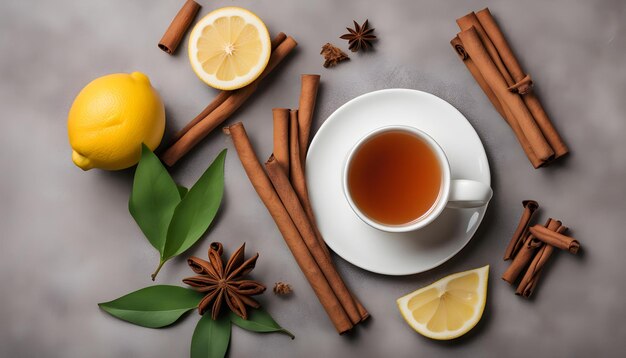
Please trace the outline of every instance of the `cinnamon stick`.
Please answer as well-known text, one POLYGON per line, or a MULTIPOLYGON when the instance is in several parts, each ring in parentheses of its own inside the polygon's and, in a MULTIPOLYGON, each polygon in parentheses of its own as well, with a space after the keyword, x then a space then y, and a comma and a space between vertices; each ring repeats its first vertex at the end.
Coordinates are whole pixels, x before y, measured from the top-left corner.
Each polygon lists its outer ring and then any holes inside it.
POLYGON ((291 160, 293 163, 290 174, 290 178, 299 200, 306 212, 310 222, 312 223, 315 229, 320 243, 323 247, 328 257, 330 257, 329 252, 321 235, 318 230, 308 195, 308 190, 304 173, 305 163, 305 156, 302 152, 306 153, 308 149, 308 140, 312 118, 316 100, 320 77, 319 75, 301 75, 302 81, 300 99, 300 109, 297 113, 291 120, 297 122, 297 133, 291 133, 291 160))
MULTIPOLYGON (((550 245, 543 245, 537 252, 516 290, 516 294, 527 298, 531 296, 543 272, 543 268, 548 261, 554 251, 554 247, 550 245)), ((568 228, 562 225, 555 231, 560 234, 564 233, 568 228)))
POLYGON ((308 190, 304 173, 304 163, 300 161, 299 148, 299 128, 297 111, 292 111, 293 115, 290 119, 291 120, 290 127, 291 131, 290 132, 290 169, 289 173, 291 182, 300 202, 304 208, 310 221, 315 229, 317 238, 324 250, 327 256, 330 258, 330 253, 317 227, 311 204, 308 195, 308 190))
MULTIPOLYGON (((290 163, 294 163, 300 160, 299 132, 298 110, 291 110, 289 118, 289 159, 290 163)), ((295 173, 296 169, 294 165, 290 165, 290 171, 286 173, 288 174, 290 179, 293 180, 294 176, 298 174, 295 173)), ((300 189, 299 192, 303 192, 300 189)))
POLYGON ((530 220, 533 214, 539 207, 538 203, 533 200, 526 200, 522 202, 524 209, 522 216, 516 229, 509 243, 505 252, 504 259, 505 261, 513 258, 519 250, 523 244, 524 240, 526 236, 530 220))
POLYGON ((179 131, 175 133, 172 139, 173 143, 177 141, 199 122, 206 117, 228 99, 231 94, 231 91, 220 91, 216 97, 191 121, 184 127, 179 131))
POLYGON ((503 117, 505 117, 505 113, 499 100, 493 91, 489 86, 482 75, 465 50, 462 43, 460 39, 457 34, 450 42, 459 57, 463 62, 466 66, 474 78, 488 98, 498 113, 503 117))
POLYGON ((342 335, 354 326, 323 274, 320 268, 308 249, 302 237, 263 169, 255 154, 242 123, 238 122, 226 128, 225 132, 231 135, 232 139, 240 160, 255 190, 273 218, 286 243, 302 271, 309 282, 336 329, 342 335))
POLYGON ((287 35, 285 33, 281 32, 280 32, 272 39, 271 44, 271 50, 274 51, 281 43, 287 39, 287 35))
MULTIPOLYGON (((305 211, 308 219, 314 230, 316 238, 328 260, 332 260, 330 252, 317 226, 308 194, 308 190, 304 173, 304 163, 300 161, 299 150, 300 149, 298 130, 300 126, 296 124, 299 120, 298 111, 292 111, 290 129, 294 129, 290 131, 290 180, 298 199, 305 211)), ((356 297, 352 295, 352 299, 362 320, 365 320, 370 315, 356 297)), ((342 300, 342 304, 347 305, 352 305, 352 303, 347 301, 342 300)))
POLYGON ((542 161, 533 150, 532 146, 530 142, 526 137, 523 132, 519 124, 510 110, 508 106, 504 106, 503 110, 505 114, 504 118, 510 126, 528 158, 532 166, 536 169, 546 165, 550 162, 547 161, 542 161))
MULTIPOLYGON (((503 274, 502 279, 511 284, 515 282, 519 275, 527 266, 532 259, 535 251, 543 245, 543 242, 537 239, 530 232, 526 238, 522 247, 513 260, 511 264, 503 274)), ((561 222, 550 218, 544 226, 549 230, 555 231, 561 226, 561 222)))
POLYGON ((516 120, 520 127, 521 131, 528 141, 535 155, 543 162, 547 162, 554 158, 554 152, 544 137, 543 134, 531 114, 521 98, 518 94, 510 92, 506 81, 490 57, 481 40, 475 27, 471 27, 463 31, 458 34, 459 38, 463 44, 465 50, 472 59, 474 63, 483 76, 486 82, 500 101, 503 107, 508 108, 516 120))
POLYGON ((250 84, 245 87, 234 91, 218 106, 205 117, 199 121, 185 133, 171 146, 164 152, 160 159, 169 166, 173 165, 194 147, 214 129, 222 123, 240 107, 256 90, 260 82, 280 63, 284 60, 287 56, 297 45, 296 41, 292 37, 287 37, 276 48, 272 53, 269 61, 266 67, 260 76, 250 84))
POLYGON ((273 152, 276 159, 281 165, 286 174, 290 172, 290 165, 289 128, 290 120, 289 109, 283 108, 275 108, 272 110, 273 116, 273 152))
MULTIPOLYGON (((511 75, 514 82, 519 83, 523 81, 527 76, 522 69, 500 29, 488 8, 486 8, 476 13, 476 17, 480 21, 485 32, 497 50, 508 71, 511 75)), ((568 149, 566 145, 550 120, 535 93, 531 91, 527 91, 522 97, 527 107, 543 133, 546 139, 555 152, 555 158, 558 158, 568 153, 568 149)))
POLYGON ((299 133, 300 159, 302 163, 305 163, 314 111, 316 102, 320 79, 320 75, 310 74, 303 74, 301 77, 301 92, 300 92, 298 121, 299 127, 299 133))
POLYGON ((177 48, 181 41, 194 19, 201 6, 193 0, 187 0, 172 21, 158 44, 159 48, 169 54, 172 54, 177 48))
POLYGON ((481 40, 483 45, 504 79, 508 87, 512 86, 514 83, 513 79, 498 52, 495 46, 492 42, 475 13, 472 12, 456 20, 457 23, 462 32, 471 28, 474 27, 478 34, 481 40))
POLYGON ((580 245, 578 241, 568 236, 552 231, 546 229, 546 228, 536 225, 529 228, 530 233, 539 240, 546 244, 553 246, 562 250, 566 250, 573 254, 577 254, 580 248, 580 245))
POLYGON ((269 178, 291 218, 301 235, 307 247, 323 273, 353 324, 355 324, 361 321, 361 317, 352 298, 351 294, 336 270, 329 256, 327 256, 321 244, 316 237, 316 233, 291 184, 286 174, 283 170, 279 162, 272 156, 265 164, 269 178))
MULTIPOLYGON (((332 262, 331 255, 321 234, 318 229, 310 201, 304 173, 304 166, 303 158, 299 152, 302 147, 300 140, 301 137, 300 132, 300 128, 310 128, 310 124, 304 126, 300 124, 301 118, 301 111, 294 111, 290 113, 290 142, 289 146, 290 150, 290 170, 285 172, 290 174, 290 181, 301 205, 305 211, 308 219, 315 233, 315 237, 323 251, 328 261, 332 262)), ((347 310, 352 309, 348 307, 355 305, 361 320, 364 320, 370 316, 367 311, 355 296, 350 295, 351 301, 348 297, 342 299, 342 303, 347 310)), ((302 86, 305 91, 316 90, 319 80, 319 75, 303 75, 303 79, 308 78, 309 85, 306 84, 307 80, 305 79, 302 86), (310 85, 311 88, 307 89, 310 85)), ((301 94, 301 103, 314 101, 316 94, 301 94)), ((304 105, 305 111, 313 111, 314 106, 311 102, 304 105)), ((306 152, 308 145, 308 140, 304 149, 306 152)), ((312 118, 312 113, 305 115, 312 118)))
MULTIPOLYGON (((214 99, 207 107, 183 128, 174 135, 172 141, 174 142, 178 140, 194 126, 199 122, 206 117, 217 108, 231 95, 232 91, 220 91, 214 99)), ((273 38, 271 44, 272 51, 285 40, 287 36, 282 31, 273 38)))
POLYGON ((459 56, 494 107, 510 126, 528 158, 534 168, 538 168, 543 164, 537 157, 513 115, 508 108, 503 107, 499 100, 493 91, 489 86, 476 66, 465 50, 461 41, 457 35, 455 38, 451 40, 451 44, 459 56))

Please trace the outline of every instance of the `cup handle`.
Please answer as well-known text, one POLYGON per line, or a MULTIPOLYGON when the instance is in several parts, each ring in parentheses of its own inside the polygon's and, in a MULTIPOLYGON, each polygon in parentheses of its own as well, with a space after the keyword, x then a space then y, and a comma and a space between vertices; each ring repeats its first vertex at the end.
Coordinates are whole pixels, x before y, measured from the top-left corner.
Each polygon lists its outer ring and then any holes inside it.
POLYGON ((448 200, 447 207, 456 208, 470 208, 479 207, 487 204, 493 195, 493 191, 489 186, 477 181, 463 179, 451 180, 450 192, 448 200))

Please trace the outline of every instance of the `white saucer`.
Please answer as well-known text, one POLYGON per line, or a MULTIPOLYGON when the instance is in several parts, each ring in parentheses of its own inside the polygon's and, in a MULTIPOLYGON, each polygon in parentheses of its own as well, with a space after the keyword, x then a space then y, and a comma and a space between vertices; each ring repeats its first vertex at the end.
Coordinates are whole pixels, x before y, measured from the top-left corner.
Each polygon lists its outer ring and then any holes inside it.
POLYGON ((389 275, 407 275, 427 271, 449 260, 469 242, 482 220, 487 206, 470 209, 454 209, 446 208, 439 218, 421 230, 408 233, 389 233, 377 230, 364 223, 351 209, 342 191, 342 170, 349 151, 360 138, 376 128, 391 125, 409 125, 426 132, 438 142, 445 152, 450 162, 452 179, 471 179, 490 185, 490 169, 482 143, 472 126, 462 114, 447 102, 433 95, 421 91, 406 89, 387 89, 366 94, 353 99, 336 110, 323 124, 312 141, 307 157, 306 174, 310 198, 320 230, 328 246, 341 257, 359 267, 372 272, 389 275))

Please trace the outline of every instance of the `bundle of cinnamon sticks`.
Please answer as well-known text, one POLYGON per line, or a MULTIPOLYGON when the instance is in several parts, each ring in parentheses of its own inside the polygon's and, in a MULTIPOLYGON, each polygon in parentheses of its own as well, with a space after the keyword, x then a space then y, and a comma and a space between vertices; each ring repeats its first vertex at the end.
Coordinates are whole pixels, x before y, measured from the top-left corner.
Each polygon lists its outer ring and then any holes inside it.
POLYGON ((472 12, 456 20, 461 30, 451 42, 452 46, 487 96, 495 108, 506 121, 512 129, 534 168, 542 167, 554 160, 568 153, 568 149, 564 142, 548 117, 539 100, 532 90, 533 82, 530 76, 523 71, 504 36, 488 8, 476 12, 472 12))
POLYGON ((547 263, 556 248, 567 251, 576 255, 581 247, 578 241, 564 234, 567 229, 561 221, 550 218, 544 226, 538 225, 530 226, 531 219, 540 206, 533 200, 527 200, 522 202, 524 209, 523 214, 504 255, 504 260, 512 260, 511 266, 503 273, 502 279, 513 285, 524 270, 526 270, 517 287, 516 294, 527 298, 532 295, 547 263))
POLYGON ((211 132, 233 114, 256 90, 261 81, 279 65, 292 51, 298 45, 292 37, 288 36, 281 32, 271 42, 272 52, 268 63, 265 69, 258 78, 248 85, 240 89, 232 91, 221 91, 209 105, 180 131, 174 135, 174 142, 170 147, 165 150, 161 156, 162 161, 169 166, 172 166, 206 137, 211 132))
POLYGON ((265 171, 260 163, 252 147, 242 123, 237 123, 225 128, 225 132, 231 136, 235 147, 246 173, 259 196, 273 218, 286 243, 336 329, 341 335, 370 316, 356 297, 352 295, 334 266, 330 253, 317 227, 308 195, 304 171, 304 165, 319 82, 319 75, 303 75, 298 111, 281 108, 273 109, 274 135, 273 153, 265 164, 265 171))

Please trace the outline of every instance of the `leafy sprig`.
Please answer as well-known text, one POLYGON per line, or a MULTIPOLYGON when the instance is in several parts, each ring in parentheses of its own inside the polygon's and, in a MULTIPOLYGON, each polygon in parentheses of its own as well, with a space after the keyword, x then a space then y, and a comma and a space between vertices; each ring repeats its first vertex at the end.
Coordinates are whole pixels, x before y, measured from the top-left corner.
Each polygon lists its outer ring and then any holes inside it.
MULTIPOLYGON (((115 317, 136 325, 152 328, 160 328, 168 326, 174 323, 187 312, 197 307, 203 295, 193 290, 177 286, 163 285, 156 285, 141 289, 111 301, 98 304, 100 308, 115 317)), ((222 314, 212 321, 210 314, 203 315, 198 322, 193 334, 191 344, 191 358, 222 357, 227 353, 231 335, 232 324, 249 331, 263 333, 282 333, 293 339, 296 338, 292 333, 281 327, 263 307, 251 311, 249 317, 245 320, 231 312, 222 314)))
POLYGON ((165 262, 189 249, 193 244, 199 240, 210 225, 216 215, 222 200, 224 188, 224 164, 226 153, 225 149, 221 152, 193 186, 188 190, 184 187, 176 184, 166 169, 157 157, 147 146, 143 145, 141 158, 135 172, 133 187, 129 202, 129 211, 148 240, 159 253, 160 257, 158 267, 152 275, 153 281, 165 262))

